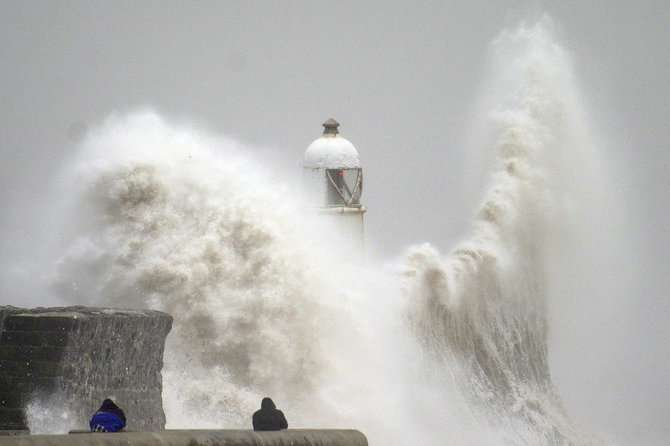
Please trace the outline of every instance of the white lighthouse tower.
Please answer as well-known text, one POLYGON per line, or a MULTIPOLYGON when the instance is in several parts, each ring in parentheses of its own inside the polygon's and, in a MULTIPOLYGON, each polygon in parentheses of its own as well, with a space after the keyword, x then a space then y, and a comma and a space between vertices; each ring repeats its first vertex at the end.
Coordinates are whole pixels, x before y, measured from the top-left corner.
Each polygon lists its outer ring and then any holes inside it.
POLYGON ((324 130, 323 135, 310 144, 304 155, 303 162, 303 181, 306 197, 321 215, 327 216, 344 241, 350 242, 351 246, 362 254, 364 246, 364 230, 363 215, 366 211, 365 207, 361 205, 360 198, 362 193, 363 179, 362 169, 360 165, 358 152, 352 143, 339 135, 338 127, 339 123, 331 118, 323 124, 324 130))

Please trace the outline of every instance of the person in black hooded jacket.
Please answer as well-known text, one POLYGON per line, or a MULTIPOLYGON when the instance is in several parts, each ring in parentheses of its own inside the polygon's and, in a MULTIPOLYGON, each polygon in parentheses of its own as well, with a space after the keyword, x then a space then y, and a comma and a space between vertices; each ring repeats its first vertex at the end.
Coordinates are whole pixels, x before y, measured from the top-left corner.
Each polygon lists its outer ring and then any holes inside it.
POLYGON ((257 411, 253 414, 252 421, 254 431, 276 431, 288 428, 288 423, 282 411, 277 409, 273 401, 269 397, 264 397, 261 404, 261 409, 257 411))

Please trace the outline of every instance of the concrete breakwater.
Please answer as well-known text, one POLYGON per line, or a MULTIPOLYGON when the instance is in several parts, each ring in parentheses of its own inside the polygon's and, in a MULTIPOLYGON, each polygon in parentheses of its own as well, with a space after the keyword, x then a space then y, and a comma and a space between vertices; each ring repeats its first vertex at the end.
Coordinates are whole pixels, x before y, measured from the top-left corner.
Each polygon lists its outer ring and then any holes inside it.
POLYGON ((368 446, 367 439, 361 432, 354 430, 314 429, 290 429, 285 431, 273 432, 256 432, 248 430, 171 430, 151 432, 126 432, 106 434, 100 433, 81 433, 65 435, 30 435, 10 437, 4 437, 0 442, 3 446, 77 446, 81 445, 108 446, 264 446, 368 446))
MULTIPOLYGON (((37 423, 52 421, 58 415, 67 414, 67 418, 58 420, 64 430, 88 428, 88 420, 104 398, 113 396, 126 413, 131 430, 159 430, 165 427, 165 417, 162 405, 162 375, 164 344, 172 325, 172 316, 158 311, 71 307, 25 309, 5 306, 0 308, 0 435, 14 431, 27 431, 29 427, 28 409, 31 405, 45 412, 44 420, 33 420, 37 423)), ((10 438, 2 438, 3 445, 10 438)))

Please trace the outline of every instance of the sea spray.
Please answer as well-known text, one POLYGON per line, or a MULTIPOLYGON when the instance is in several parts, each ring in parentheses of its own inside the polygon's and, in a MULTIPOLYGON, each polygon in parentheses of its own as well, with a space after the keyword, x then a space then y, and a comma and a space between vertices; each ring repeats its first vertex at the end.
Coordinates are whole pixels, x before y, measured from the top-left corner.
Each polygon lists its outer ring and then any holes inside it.
MULTIPOLYGON (((385 423, 376 412, 379 396, 401 386, 399 370, 405 361, 393 352, 403 344, 402 340, 380 350, 379 345, 391 337, 403 340, 398 287, 390 274, 366 269, 338 250, 337 232, 322 222, 315 228, 287 186, 271 182, 272 175, 239 144, 187 126, 170 124, 153 112, 147 110, 113 117, 88 137, 76 161, 65 176, 72 180, 66 189, 71 195, 65 252, 58 263, 52 290, 69 302, 121 307, 146 307, 170 312, 175 318, 165 353, 164 402, 169 427, 246 428, 262 397, 269 394, 283 408, 292 427, 355 427, 384 433, 385 423), (376 274, 374 284, 366 283, 376 274)), ((393 406, 386 410, 386 419, 397 416, 393 406)))
POLYGON ((281 192, 258 180, 262 170, 241 155, 232 141, 207 137, 191 129, 170 127, 152 112, 141 112, 124 117, 113 117, 86 144, 71 176, 80 179, 79 201, 74 206, 77 233, 59 265, 59 278, 53 286, 62 297, 97 305, 147 307, 175 314, 175 323, 166 354, 166 401, 178 400, 185 408, 186 419, 198 425, 214 426, 229 425, 241 426, 242 418, 255 406, 260 390, 281 399, 294 387, 309 389, 320 365, 313 357, 318 345, 317 330, 311 323, 319 312, 316 300, 318 281, 307 276, 315 270, 308 268, 298 238, 298 226, 283 203, 281 192), (253 386, 253 398, 247 390, 253 386))
POLYGON ((593 149, 584 131, 579 100, 569 57, 553 36, 551 21, 546 17, 536 24, 501 33, 492 46, 492 73, 485 94, 490 115, 490 135, 482 135, 482 140, 491 141, 499 161, 483 204, 477 213, 470 236, 444 258, 430 245, 415 247, 409 252, 405 272, 405 293, 409 300, 409 317, 429 359, 467 393, 475 411, 492 432, 501 432, 495 442, 503 444, 585 444, 593 441, 575 428, 563 409, 550 377, 547 346, 547 296, 549 292, 548 269, 554 250, 561 248, 559 237, 565 236, 579 202, 581 161, 588 160, 588 168, 593 168, 593 149))
POLYGON ((250 148, 192 127, 170 123, 150 110, 115 116, 89 133, 74 164, 64 172, 64 219, 67 223, 57 241, 62 253, 52 280, 52 291, 67 303, 160 309, 176 317, 165 354, 164 401, 169 428, 249 428, 251 415, 263 396, 271 396, 286 414, 291 427, 333 427, 362 429, 373 444, 464 444, 469 445, 588 444, 567 417, 552 384, 547 363, 547 294, 551 292, 548 265, 561 235, 580 205, 571 184, 581 165, 589 165, 590 149, 580 125, 580 111, 569 59, 553 37, 547 18, 535 25, 504 32, 493 44, 490 88, 484 93, 493 129, 481 139, 496 148, 500 163, 469 237, 446 257, 429 245, 412 248, 403 265, 403 287, 387 265, 348 263, 327 226, 312 227, 292 188, 272 180, 278 176, 255 159, 250 148))

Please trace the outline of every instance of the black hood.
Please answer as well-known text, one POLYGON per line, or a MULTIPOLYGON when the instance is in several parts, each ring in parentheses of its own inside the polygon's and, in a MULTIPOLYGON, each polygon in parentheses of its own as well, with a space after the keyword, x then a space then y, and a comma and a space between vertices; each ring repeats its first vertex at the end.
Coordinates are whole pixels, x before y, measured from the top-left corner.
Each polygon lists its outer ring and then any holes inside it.
POLYGON ((111 413, 119 417, 123 421, 124 427, 126 423, 126 418, 124 413, 122 409, 117 406, 111 399, 105 399, 102 404, 98 412, 104 412, 111 413))
POLYGON ((112 411, 116 409, 118 410, 118 406, 110 399, 105 399, 102 404, 99 410, 102 411, 108 411, 106 412, 112 411))
POLYGON ((261 409, 266 410, 271 410, 276 409, 276 407, 273 401, 268 397, 264 397, 261 404, 261 409))

